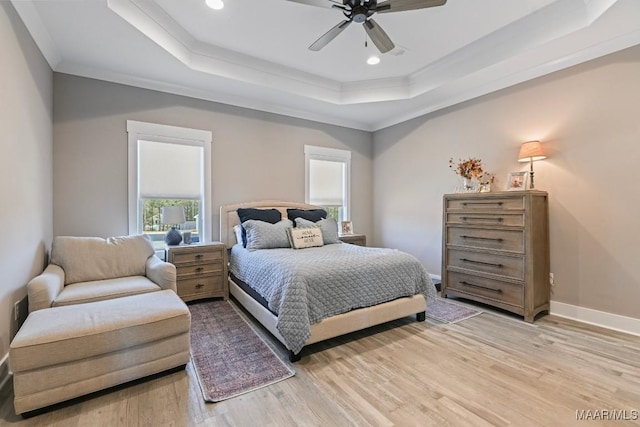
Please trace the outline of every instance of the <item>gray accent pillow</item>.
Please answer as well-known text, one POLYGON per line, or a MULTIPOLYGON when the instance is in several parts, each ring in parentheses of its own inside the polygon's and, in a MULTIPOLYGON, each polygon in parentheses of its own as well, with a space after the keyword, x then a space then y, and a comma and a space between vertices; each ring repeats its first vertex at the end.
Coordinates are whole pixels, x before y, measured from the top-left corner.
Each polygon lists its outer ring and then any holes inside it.
POLYGON ((242 226, 246 232, 246 237, 247 243, 246 248, 250 250, 280 248, 289 248, 290 246, 287 230, 293 227, 292 220, 285 219, 273 224, 258 220, 248 220, 242 223, 242 226))
POLYGON ((309 227, 316 226, 320 227, 322 232, 323 240, 324 245, 339 243, 341 243, 338 233, 338 227, 337 223, 334 219, 330 218, 326 218, 316 222, 315 223, 311 221, 299 217, 295 219, 296 227, 309 227))

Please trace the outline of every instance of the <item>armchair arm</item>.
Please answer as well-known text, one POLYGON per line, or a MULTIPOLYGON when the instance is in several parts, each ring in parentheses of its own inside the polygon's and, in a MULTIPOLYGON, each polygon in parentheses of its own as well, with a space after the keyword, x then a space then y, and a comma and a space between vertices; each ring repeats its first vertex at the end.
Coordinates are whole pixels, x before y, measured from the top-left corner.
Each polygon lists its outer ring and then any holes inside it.
POLYGON ((42 309, 50 308, 53 302, 64 287, 65 274, 63 269, 59 266, 54 264, 49 264, 43 272, 31 280, 27 285, 29 313, 42 309))
POLYGON ((177 293, 176 278, 176 269, 173 264, 160 260, 157 256, 153 255, 147 259, 146 266, 146 276, 163 289, 170 289, 177 293))

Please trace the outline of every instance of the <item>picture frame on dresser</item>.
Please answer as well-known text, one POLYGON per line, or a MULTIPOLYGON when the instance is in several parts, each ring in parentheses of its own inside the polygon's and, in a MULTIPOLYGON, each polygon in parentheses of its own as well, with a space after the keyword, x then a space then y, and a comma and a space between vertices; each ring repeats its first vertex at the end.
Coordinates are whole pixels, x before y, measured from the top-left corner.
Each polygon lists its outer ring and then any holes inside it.
POLYGON ((527 184, 528 172, 523 172, 517 171, 519 172, 510 172, 508 176, 507 183, 507 191, 523 191, 527 189, 527 184))
POLYGON ((353 230, 352 221, 342 221, 341 224, 341 234, 344 235, 349 235, 353 234, 353 230))

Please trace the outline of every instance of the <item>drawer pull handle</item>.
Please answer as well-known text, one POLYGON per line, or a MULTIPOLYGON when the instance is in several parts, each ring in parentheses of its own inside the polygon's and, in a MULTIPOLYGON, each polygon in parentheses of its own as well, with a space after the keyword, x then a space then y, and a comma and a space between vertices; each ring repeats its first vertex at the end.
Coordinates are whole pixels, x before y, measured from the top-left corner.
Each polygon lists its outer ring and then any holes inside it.
POLYGON ((460 258, 460 261, 477 264, 492 266, 500 268, 504 267, 503 266, 503 265, 498 263, 494 263, 479 261, 464 258, 460 258))
POLYGON ((471 217, 463 216, 462 219, 463 221, 480 220, 495 221, 502 222, 504 218, 500 217, 481 217, 475 216, 477 217, 471 217))
POLYGON ((475 284, 464 281, 461 281, 460 284, 473 287, 484 289, 498 293, 502 293, 502 290, 500 289, 496 289, 488 287, 475 284))
POLYGON ((502 242, 505 241, 501 238, 480 237, 464 235, 461 235, 461 238, 464 239, 469 239, 482 240, 493 241, 502 242))
POLYGON ((496 202, 486 201, 482 202, 481 201, 477 202, 463 202, 462 204, 463 206, 472 205, 493 205, 502 206, 503 204, 503 202, 496 202))
POLYGON ((203 267, 198 267, 195 269, 196 273, 201 273, 203 271, 203 267))
POLYGON ((198 283, 200 284, 198 284, 194 287, 199 290, 200 289, 201 289, 206 285, 202 284, 198 283))
POLYGON ((203 258, 203 254, 196 254, 195 257, 196 259, 200 259, 203 258))

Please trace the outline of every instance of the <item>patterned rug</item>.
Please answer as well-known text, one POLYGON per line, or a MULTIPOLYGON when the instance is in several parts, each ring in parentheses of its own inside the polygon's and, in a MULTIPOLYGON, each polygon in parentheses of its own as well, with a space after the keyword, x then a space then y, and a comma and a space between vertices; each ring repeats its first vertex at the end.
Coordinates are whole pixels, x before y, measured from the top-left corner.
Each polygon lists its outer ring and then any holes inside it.
POLYGON ((206 402, 218 402, 264 387, 293 376, 295 372, 278 357, 261 339, 228 301, 204 301, 188 305, 192 315, 191 334, 191 358, 206 402))
POLYGON ((438 297, 438 298, 428 300, 427 307, 426 316, 444 323, 455 323, 475 316, 482 313, 482 311, 459 304, 448 301, 446 299, 438 297))

